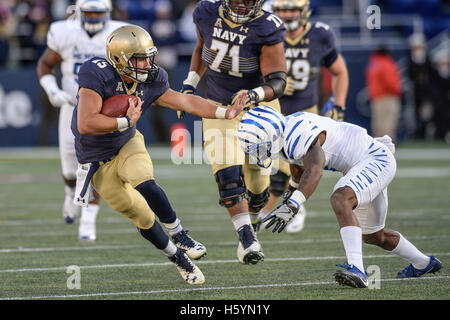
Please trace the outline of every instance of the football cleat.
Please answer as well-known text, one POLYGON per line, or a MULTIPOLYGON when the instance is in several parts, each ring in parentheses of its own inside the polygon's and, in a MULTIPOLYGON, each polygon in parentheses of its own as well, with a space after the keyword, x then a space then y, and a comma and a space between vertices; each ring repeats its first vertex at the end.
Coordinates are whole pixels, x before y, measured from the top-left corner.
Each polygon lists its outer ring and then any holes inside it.
POLYGON ((172 256, 168 257, 170 261, 174 263, 183 278, 187 283, 192 284, 202 284, 205 282, 205 278, 203 274, 199 268, 194 264, 192 262, 186 254, 185 252, 178 248, 176 253, 172 256))
POLYGON ((79 235, 79 240, 84 241, 95 241, 96 239, 96 235, 92 235, 93 234, 89 235, 79 235))
POLYGON ((369 280, 367 274, 363 272, 353 265, 348 265, 347 263, 343 265, 337 264, 335 265, 346 269, 344 270, 337 270, 333 275, 335 279, 340 285, 353 287, 356 288, 367 288, 369 284, 369 280))
POLYGON ((426 268, 422 269, 418 269, 414 268, 412 264, 409 265, 397 273, 397 278, 408 278, 419 277, 427 273, 432 273, 439 272, 442 267, 442 263, 437 259, 433 256, 430 256, 430 262, 426 268))
POLYGON ((63 216, 66 222, 66 223, 70 224, 74 222, 75 221, 79 211, 80 207, 74 204, 73 201, 73 197, 69 195, 66 195, 63 207, 63 216))
POLYGON ((301 204, 298 212, 293 218, 287 225, 285 229, 287 233, 293 234, 302 231, 304 227, 304 225, 306 214, 306 210, 303 204, 301 204))
POLYGON ((245 264, 255 264, 259 262, 264 260, 264 255, 262 251, 262 248, 256 237, 253 227, 249 225, 245 225, 238 230, 239 240, 237 252, 238 259, 240 263, 245 264))
POLYGON ((172 237, 173 241, 176 246, 182 250, 192 259, 197 260, 199 259, 207 254, 205 246, 188 235, 189 230, 183 230, 172 237))

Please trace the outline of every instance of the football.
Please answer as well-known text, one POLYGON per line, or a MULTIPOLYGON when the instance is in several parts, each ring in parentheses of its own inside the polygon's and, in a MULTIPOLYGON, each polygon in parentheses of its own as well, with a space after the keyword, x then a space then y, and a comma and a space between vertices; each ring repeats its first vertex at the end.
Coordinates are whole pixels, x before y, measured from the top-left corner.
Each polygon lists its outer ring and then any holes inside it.
POLYGON ((129 105, 129 101, 128 103, 129 98, 133 98, 136 105, 138 103, 138 99, 136 96, 124 94, 118 94, 120 95, 115 95, 105 100, 101 109, 100 113, 107 116, 112 117, 121 117, 126 115, 129 105))

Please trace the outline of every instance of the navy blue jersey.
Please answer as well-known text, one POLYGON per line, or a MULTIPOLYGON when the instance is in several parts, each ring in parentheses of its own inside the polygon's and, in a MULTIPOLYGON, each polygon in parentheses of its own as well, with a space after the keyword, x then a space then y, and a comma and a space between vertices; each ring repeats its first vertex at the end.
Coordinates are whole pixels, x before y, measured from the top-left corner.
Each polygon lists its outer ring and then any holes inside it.
POLYGON ((224 18, 224 14, 221 2, 199 1, 193 14, 194 22, 204 42, 202 53, 202 59, 208 67, 206 72, 207 92, 208 98, 226 105, 231 103, 231 95, 242 89, 252 89, 263 84, 264 80, 261 73, 259 59, 263 45, 273 45, 284 41, 285 29, 281 20, 275 15, 262 11, 258 16, 244 24, 236 24, 224 18))
POLYGON ((321 22, 315 22, 306 24, 306 32, 303 36, 293 40, 285 39, 285 54, 287 65, 288 75, 294 79, 295 83, 295 90, 293 95, 289 96, 285 95, 280 98, 281 110, 283 114, 287 115, 312 107, 318 103, 318 83, 321 66, 329 67, 336 61, 338 54, 335 43, 335 36, 331 28, 327 25, 321 22))
MULTIPOLYGON (((122 132, 116 131, 108 134, 98 135, 80 134, 77 127, 77 106, 74 110, 72 119, 71 128, 75 138, 75 145, 76 155, 79 163, 85 163, 108 160, 117 154, 124 144, 128 142, 135 134, 136 129, 136 125, 122 132)), ((127 94, 125 84, 120 76, 113 66, 103 58, 95 57, 85 62, 81 67, 78 74, 79 88, 87 88, 95 91, 101 96, 103 101, 115 95, 122 94, 127 94)), ((167 73, 164 69, 160 68, 158 74, 155 80, 150 84, 139 83, 132 94, 137 96, 143 101, 142 110, 143 114, 152 104, 156 100, 169 89, 168 77, 167 73)))

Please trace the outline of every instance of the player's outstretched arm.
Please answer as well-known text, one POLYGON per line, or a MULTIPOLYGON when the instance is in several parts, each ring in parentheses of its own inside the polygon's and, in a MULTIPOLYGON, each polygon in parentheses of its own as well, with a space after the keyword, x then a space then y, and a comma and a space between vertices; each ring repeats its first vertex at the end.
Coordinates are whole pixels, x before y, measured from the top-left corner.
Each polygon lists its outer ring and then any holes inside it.
POLYGON ((169 89, 155 102, 158 104, 178 111, 182 111, 205 118, 214 119, 232 119, 238 115, 243 110, 247 96, 245 92, 239 95, 231 107, 227 109, 218 106, 199 96, 182 94, 171 89, 169 89))
MULTIPOLYGON (((77 124, 80 134, 84 134, 99 135, 116 131, 121 129, 119 118, 109 117, 100 113, 103 103, 101 96, 93 90, 81 87, 78 93, 79 97, 77 120, 77 124)), ((127 123, 127 127, 131 127, 137 122, 140 117, 142 110, 141 111, 142 102, 140 99, 137 105, 134 104, 133 99, 130 99, 127 115, 130 119, 130 123, 127 123)))

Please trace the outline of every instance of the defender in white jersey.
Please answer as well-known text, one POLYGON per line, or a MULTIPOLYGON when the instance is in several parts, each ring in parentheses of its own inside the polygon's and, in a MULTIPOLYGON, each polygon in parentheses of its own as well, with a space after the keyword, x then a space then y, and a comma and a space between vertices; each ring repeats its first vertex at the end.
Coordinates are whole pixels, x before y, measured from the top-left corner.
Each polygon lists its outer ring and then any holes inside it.
MULTIPOLYGON (((78 0, 76 4, 76 18, 70 18, 66 20, 53 22, 50 26, 47 36, 47 48, 38 61, 37 71, 41 85, 45 90, 52 105, 60 109, 58 129, 58 137, 62 171, 62 175, 65 182, 65 200, 63 206, 63 215, 67 223, 73 223, 78 214, 79 207, 73 203, 76 181, 76 173, 78 165, 75 153, 74 138, 71 128, 72 113, 77 102, 78 81, 77 76, 79 69, 83 62, 95 56, 106 56, 106 38, 113 31, 126 23, 110 20, 111 4, 109 0, 78 0), (58 87, 53 70, 60 63, 62 78, 62 90, 58 87)), ((82 209, 79 228, 79 240, 96 240, 95 220, 99 209, 98 203, 99 201, 97 193, 92 197, 88 207, 82 209)))
POLYGON ((289 192, 285 196, 285 201, 262 221, 267 222, 266 229, 274 226, 272 232, 281 232, 287 224, 298 212, 300 207, 314 192, 325 169, 341 172, 343 176, 335 186, 330 201, 340 226, 340 232, 347 258, 347 263, 339 266, 344 268, 333 273, 337 283, 354 287, 368 287, 369 281, 363 266, 362 251, 362 242, 376 245, 405 259, 412 263, 397 274, 399 278, 417 277, 427 273, 433 273, 440 270, 441 262, 433 256, 426 256, 398 232, 384 228, 388 206, 387 187, 394 177, 396 170, 396 161, 393 155, 395 148, 389 136, 374 138, 368 135, 364 128, 345 122, 338 122, 329 118, 306 112, 298 112, 284 118, 280 113, 268 106, 257 106, 243 116, 238 129, 238 137, 244 151, 256 164, 265 167, 280 155, 286 161, 290 163, 291 177, 289 192))

